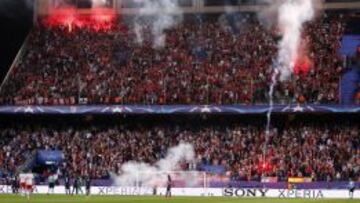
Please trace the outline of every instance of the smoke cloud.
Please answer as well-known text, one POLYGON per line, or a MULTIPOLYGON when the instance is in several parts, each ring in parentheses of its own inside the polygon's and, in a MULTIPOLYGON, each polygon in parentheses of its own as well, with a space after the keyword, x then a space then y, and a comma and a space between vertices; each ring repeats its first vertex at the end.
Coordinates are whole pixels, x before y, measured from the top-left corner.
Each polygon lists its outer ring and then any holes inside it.
POLYGON ((315 13, 314 7, 312 1, 308 0, 294 0, 290 1, 287 1, 279 7, 279 14, 278 19, 279 27, 281 30, 282 35, 282 39, 279 44, 279 51, 277 60, 280 70, 280 79, 285 80, 289 77, 294 70, 298 57, 299 48, 301 40, 302 28, 304 23, 311 20, 314 17, 315 13))
POLYGON ((181 8, 178 3, 178 0, 136 0, 143 3, 143 7, 139 11, 136 17, 134 28, 135 33, 137 38, 137 42, 143 42, 143 35, 145 31, 146 25, 141 19, 147 16, 151 18, 150 21, 151 32, 153 39, 153 48, 160 48, 164 46, 165 42, 166 36, 164 32, 167 29, 174 27, 182 21, 182 15, 181 8))
POLYGON ((106 4, 106 0, 91 0, 92 2, 92 7, 100 7, 105 5, 106 4))
POLYGON ((317 10, 322 1, 320 0, 277 0, 273 1, 267 0, 263 0, 270 4, 268 8, 263 11, 259 13, 260 20, 266 25, 264 26, 273 27, 275 24, 278 28, 282 37, 278 44, 279 52, 276 61, 275 65, 279 72, 281 81, 287 80, 293 72, 301 50, 300 49, 302 30, 305 23, 312 20, 315 16, 317 10))
MULTIPOLYGON (((167 155, 162 159, 158 161, 153 165, 146 163, 135 162, 131 161, 122 165, 121 169, 122 173, 120 176, 114 176, 115 184, 119 186, 135 186, 137 182, 137 184, 141 184, 142 187, 146 187, 164 186, 167 180, 167 176, 169 172, 179 170, 179 164, 184 162, 189 163, 193 163, 195 160, 195 153, 192 144, 182 143, 177 146, 169 149, 167 155)), ((186 175, 184 171, 179 174, 188 185, 192 184, 196 181, 197 177, 186 175)))
MULTIPOLYGON (((60 7, 58 8, 65 7, 74 7, 76 8, 79 2, 70 0, 54 0, 55 8, 60 7)), ((90 4, 92 8, 100 8, 105 6, 110 2, 107 0, 91 0, 87 1, 90 3, 91 1, 91 4, 90 4)), ((27 1, 35 1, 33 0, 24 0, 27 1)))
MULTIPOLYGON (((300 55, 306 53, 306 45, 301 45, 302 39, 301 40, 303 27, 305 23, 312 20, 315 16, 318 9, 321 8, 322 0, 262 0, 270 5, 265 9, 259 13, 259 18, 262 23, 269 28, 271 28, 275 25, 279 30, 282 37, 278 44, 279 51, 274 65, 275 69, 271 78, 271 83, 269 91, 269 105, 270 107, 267 113, 266 138, 266 143, 268 142, 268 135, 270 134, 271 116, 273 108, 273 97, 274 89, 277 83, 277 76, 280 75, 280 81, 288 80, 294 70, 300 55)), ((266 160, 267 149, 266 144, 263 150, 263 156, 266 160)))

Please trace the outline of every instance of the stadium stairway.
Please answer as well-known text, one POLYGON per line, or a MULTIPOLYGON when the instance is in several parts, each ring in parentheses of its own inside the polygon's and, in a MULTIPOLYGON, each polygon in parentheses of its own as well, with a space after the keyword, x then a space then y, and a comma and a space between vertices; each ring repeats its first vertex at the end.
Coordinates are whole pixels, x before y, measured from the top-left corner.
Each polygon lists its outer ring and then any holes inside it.
MULTIPOLYGON (((356 94, 359 82, 360 82, 360 67, 352 66, 350 66, 342 76, 341 82, 340 85, 340 94, 341 104, 344 104, 349 105, 354 103, 354 95, 356 94)), ((345 35, 342 40, 341 45, 340 53, 344 56, 353 57, 356 55, 356 49, 360 42, 360 35, 345 35)))
POLYGON ((341 82, 340 90, 341 96, 341 104, 350 105, 350 104, 354 104, 354 97, 356 93, 358 90, 358 85, 360 81, 360 68, 353 67, 351 68, 343 74, 341 82))
POLYGON ((20 63, 19 62, 22 58, 26 51, 27 46, 30 36, 30 34, 29 34, 24 41, 21 47, 12 63, 6 75, 2 81, 0 80, 0 90, 1 90, 3 86, 8 79, 8 78, 16 64, 20 63))

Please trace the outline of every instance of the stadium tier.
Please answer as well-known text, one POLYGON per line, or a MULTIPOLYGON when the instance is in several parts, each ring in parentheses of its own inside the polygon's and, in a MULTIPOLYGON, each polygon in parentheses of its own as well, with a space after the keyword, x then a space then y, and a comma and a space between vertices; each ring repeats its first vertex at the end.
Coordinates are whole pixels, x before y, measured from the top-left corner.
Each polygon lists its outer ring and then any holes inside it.
POLYGON ((247 116, 247 122, 240 118, 229 118, 225 117, 206 119, 199 117, 168 117, 160 118, 150 117, 136 117, 110 121, 100 119, 96 122, 81 121, 77 118, 67 118, 67 122, 61 118, 53 119, 57 121, 44 123, 47 118, 35 121, 30 118, 18 121, 24 124, 11 121, 1 125, 0 168, 0 177, 4 178, 15 173, 22 167, 35 168, 40 171, 39 182, 44 181, 51 167, 40 168, 48 161, 58 166, 62 174, 69 173, 72 177, 77 173, 84 175, 90 174, 95 179, 109 179, 111 174, 122 174, 121 166, 128 161, 135 161, 153 164, 165 156, 168 149, 182 143, 191 143, 194 147, 196 158, 193 162, 180 162, 179 166, 181 170, 189 171, 194 170, 204 171, 223 178, 219 178, 211 184, 225 184, 224 181, 262 181, 266 177, 274 177, 277 183, 287 181, 289 177, 307 177, 314 181, 346 181, 350 179, 356 180, 360 178, 359 144, 360 144, 358 117, 339 119, 333 116, 329 119, 317 120, 323 116, 312 118, 312 116, 299 117, 295 120, 284 119, 275 119, 276 125, 266 139, 262 118, 247 116), (266 160, 264 160, 263 147, 267 148, 266 160), (54 159, 59 152, 63 153, 63 157, 54 159))
MULTIPOLYGON (((153 47, 150 24, 146 29, 142 45, 138 43, 134 29, 123 23, 123 19, 111 19, 99 25, 96 19, 78 19, 70 22, 58 16, 45 19, 31 31, 21 57, 11 71, 0 92, 0 103, 7 105, 64 105, 87 104, 263 104, 268 102, 268 92, 271 79, 273 60, 278 53, 277 42, 279 40, 277 32, 270 32, 250 13, 241 21, 241 25, 235 26, 233 21, 222 20, 212 17, 192 17, 175 27, 166 31, 166 42, 163 48, 153 47)), ((277 85, 274 94, 274 101, 279 104, 298 103, 323 104, 338 104, 340 100, 339 89, 341 76, 345 68, 339 51, 341 39, 344 33, 344 21, 340 16, 325 16, 307 24, 304 33, 304 42, 309 48, 308 57, 299 59, 292 79, 277 85)))

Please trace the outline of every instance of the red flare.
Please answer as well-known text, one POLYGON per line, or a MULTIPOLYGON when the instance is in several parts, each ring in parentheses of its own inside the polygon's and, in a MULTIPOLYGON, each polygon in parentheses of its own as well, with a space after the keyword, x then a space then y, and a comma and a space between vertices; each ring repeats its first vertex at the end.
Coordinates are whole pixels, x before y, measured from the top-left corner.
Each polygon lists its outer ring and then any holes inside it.
POLYGON ((308 75, 308 74, 312 68, 312 63, 308 56, 302 56, 302 57, 298 59, 296 64, 294 68, 294 73, 297 75, 308 75))
POLYGON ((74 27, 81 28, 89 28, 95 31, 105 30, 110 30, 113 26, 116 16, 115 12, 111 9, 96 8, 87 10, 80 10, 73 8, 67 8, 63 9, 57 9, 52 12, 50 16, 45 19, 45 25, 53 27, 56 26, 62 26, 67 27, 70 33, 74 27))

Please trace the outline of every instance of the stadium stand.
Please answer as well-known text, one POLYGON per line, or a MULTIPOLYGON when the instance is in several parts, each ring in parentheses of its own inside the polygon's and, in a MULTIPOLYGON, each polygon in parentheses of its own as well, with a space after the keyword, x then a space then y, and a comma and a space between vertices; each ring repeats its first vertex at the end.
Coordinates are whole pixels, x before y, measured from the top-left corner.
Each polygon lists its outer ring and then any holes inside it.
MULTIPOLYGON (((108 179, 111 173, 120 173, 121 164, 131 160, 154 163, 165 155, 168 148, 183 142, 193 143, 196 154, 196 163, 182 163, 181 168, 185 170, 196 169, 224 176, 237 181, 260 181, 262 177, 277 177, 279 181, 287 181, 287 177, 308 177, 315 181, 346 181, 351 178, 357 181, 360 177, 360 147, 359 126, 356 119, 338 119, 331 116, 332 120, 311 118, 306 121, 300 117, 295 121, 288 121, 276 120, 278 126, 272 130, 268 140, 267 160, 264 164, 263 151, 265 143, 265 130, 256 118, 247 117, 247 122, 224 118, 208 120, 199 118, 168 118, 158 119, 151 117, 134 120, 123 120, 120 124, 104 120, 93 123, 78 121, 63 122, 59 125, 55 122, 43 124, 29 121, 22 125, 15 123, 2 125, 0 133, 0 170, 3 177, 16 173, 18 167, 24 164, 34 150, 61 150, 64 154, 64 163, 59 166, 60 170, 64 170, 73 175, 79 171, 82 175, 91 174, 94 179, 108 179)), ((43 170, 39 177, 46 177, 47 171, 43 170)))
MULTIPOLYGON (((0 103, 8 105, 28 105, 32 104, 45 105, 104 104, 262 104, 268 102, 268 91, 272 64, 277 52, 276 44, 277 38, 276 32, 269 32, 253 17, 249 15, 243 25, 248 29, 242 29, 229 22, 225 26, 217 20, 205 19, 202 24, 186 21, 175 28, 167 31, 166 46, 162 49, 153 49, 151 41, 151 34, 147 35, 143 44, 136 43, 133 29, 117 21, 108 24, 104 27, 71 27, 60 25, 49 26, 46 20, 32 30, 22 58, 12 71, 0 92, 0 103), (240 29, 240 35, 234 35, 234 29, 240 29)), ((304 39, 310 50, 308 54, 312 64, 307 64, 306 60, 300 62, 292 79, 278 85, 274 94, 275 102, 281 104, 295 103, 334 104, 339 103, 339 80, 343 67, 342 60, 338 53, 341 38, 344 32, 344 23, 341 15, 333 17, 325 15, 307 26, 304 39)))

